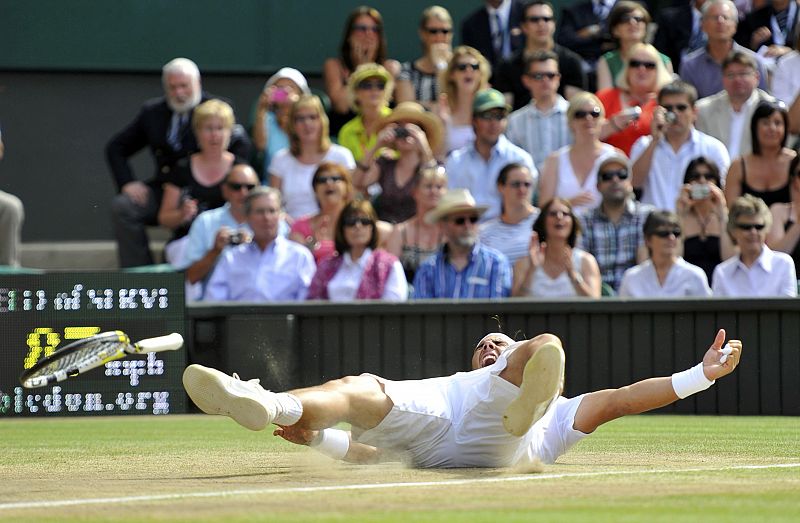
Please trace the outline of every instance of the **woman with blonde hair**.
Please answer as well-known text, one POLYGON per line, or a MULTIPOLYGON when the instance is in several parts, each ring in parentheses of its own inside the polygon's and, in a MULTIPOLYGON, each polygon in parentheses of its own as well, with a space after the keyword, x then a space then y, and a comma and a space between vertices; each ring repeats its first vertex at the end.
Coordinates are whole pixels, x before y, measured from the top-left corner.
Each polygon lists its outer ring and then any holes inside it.
POLYGON ((472 107, 475 95, 480 90, 487 88, 491 70, 490 64, 480 52, 470 46, 460 46, 455 48, 446 69, 439 75, 439 84, 441 91, 439 102, 436 107, 436 112, 445 124, 446 136, 446 152, 460 148, 472 142, 475 138, 472 126, 472 107))
POLYGON ((622 68, 616 79, 616 87, 603 89, 597 92, 597 96, 603 104, 608 121, 604 127, 601 139, 630 155, 631 146, 641 136, 649 135, 653 113, 657 105, 657 95, 661 87, 672 81, 672 75, 665 66, 659 52, 651 44, 637 43, 632 46, 622 68))
POLYGON ((351 108, 356 112, 356 116, 344 125, 338 135, 338 143, 349 149, 357 162, 361 161, 367 151, 375 145, 379 128, 385 118, 392 114, 389 106, 394 86, 394 81, 391 75, 383 66, 373 63, 367 63, 359 66, 350 76, 347 88, 351 108))
POLYGON ((310 189, 314 173, 321 162, 325 161, 338 163, 349 169, 355 168, 355 162, 350 152, 344 147, 331 143, 328 133, 329 122, 319 98, 313 95, 305 95, 292 105, 289 115, 289 147, 278 152, 273 159, 269 166, 270 186, 281 189, 286 213, 293 219, 316 213, 320 210, 314 194, 310 189))

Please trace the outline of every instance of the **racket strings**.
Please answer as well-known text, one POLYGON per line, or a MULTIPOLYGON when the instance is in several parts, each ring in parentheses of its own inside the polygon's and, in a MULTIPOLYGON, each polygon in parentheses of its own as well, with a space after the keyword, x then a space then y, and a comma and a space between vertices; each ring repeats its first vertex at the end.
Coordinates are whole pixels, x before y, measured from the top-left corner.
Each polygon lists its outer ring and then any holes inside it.
POLYGON ((67 371, 81 366, 83 362, 100 357, 103 358, 125 348, 127 344, 117 341, 104 341, 89 342, 84 346, 75 349, 66 353, 61 357, 54 360, 45 365, 30 376, 31 378, 37 376, 52 375, 59 371, 67 371))

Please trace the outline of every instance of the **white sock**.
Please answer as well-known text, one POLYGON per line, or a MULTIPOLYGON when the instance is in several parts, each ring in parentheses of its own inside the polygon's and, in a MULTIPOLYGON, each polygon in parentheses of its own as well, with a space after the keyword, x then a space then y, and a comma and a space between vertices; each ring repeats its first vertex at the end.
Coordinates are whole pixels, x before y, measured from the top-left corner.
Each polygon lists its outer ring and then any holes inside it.
POLYGON ((289 393, 278 393, 275 395, 279 408, 279 412, 273 423, 286 426, 295 424, 299 421, 303 413, 303 406, 299 399, 295 396, 289 393))

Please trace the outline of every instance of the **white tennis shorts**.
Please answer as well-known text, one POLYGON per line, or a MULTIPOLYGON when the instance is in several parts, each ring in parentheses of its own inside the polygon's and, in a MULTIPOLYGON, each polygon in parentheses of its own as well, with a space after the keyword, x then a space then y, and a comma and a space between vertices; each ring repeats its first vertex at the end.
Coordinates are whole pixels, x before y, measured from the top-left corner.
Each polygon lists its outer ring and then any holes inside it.
POLYGON ((587 434, 573 429, 575 413, 583 396, 569 399, 560 396, 547 412, 523 437, 515 437, 506 432, 502 423, 502 416, 509 403, 519 395, 519 388, 500 377, 499 373, 507 366, 507 356, 513 351, 513 347, 502 353, 494 365, 474 371, 458 373, 452 376, 410 381, 391 381, 375 376, 385 387, 385 391, 394 403, 392 410, 376 427, 357 435, 357 441, 391 451, 404 454, 413 466, 422 468, 475 467, 507 467, 537 459, 545 463, 552 463, 587 434))

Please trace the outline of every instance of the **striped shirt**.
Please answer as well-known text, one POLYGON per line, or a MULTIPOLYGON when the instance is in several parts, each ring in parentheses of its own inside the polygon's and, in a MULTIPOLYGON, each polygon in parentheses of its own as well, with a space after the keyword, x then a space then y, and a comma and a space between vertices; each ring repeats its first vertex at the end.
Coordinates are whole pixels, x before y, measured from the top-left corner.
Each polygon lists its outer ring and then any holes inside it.
POLYGON ((536 167, 540 171, 547 156, 553 152, 565 146, 573 144, 573 137, 567 125, 567 115, 568 103, 562 96, 558 95, 555 105, 548 112, 543 112, 536 108, 533 102, 510 114, 506 134, 510 141, 532 155, 536 167))
POLYGON ((513 266, 514 262, 527 254, 530 241, 533 223, 540 213, 538 208, 533 213, 518 223, 514 224, 504 223, 500 217, 490 220, 481 225, 479 233, 479 238, 482 244, 493 248, 503 253, 513 266))
POLYGON ((494 249, 476 243, 472 251, 469 263, 463 270, 458 271, 447 261, 447 247, 446 243, 434 256, 427 259, 417 270, 413 283, 415 299, 445 298, 456 299, 479 298, 477 299, 509 297, 511 285, 511 266, 506 256, 494 249))
POLYGON ((612 223, 604 213, 601 206, 586 212, 580 216, 583 233, 579 238, 579 246, 594 256, 598 263, 603 282, 611 286, 615 291, 619 289, 624 272, 637 264, 637 251, 644 243, 643 223, 654 207, 629 199, 618 223, 612 223))

